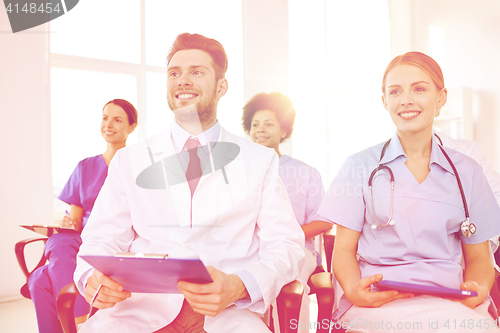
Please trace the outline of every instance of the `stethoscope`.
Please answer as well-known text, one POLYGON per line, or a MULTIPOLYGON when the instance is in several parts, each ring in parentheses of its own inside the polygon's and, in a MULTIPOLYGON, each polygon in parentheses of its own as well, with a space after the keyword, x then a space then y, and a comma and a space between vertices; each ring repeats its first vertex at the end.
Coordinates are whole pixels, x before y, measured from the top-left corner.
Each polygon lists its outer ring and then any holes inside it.
MULTIPOLYGON (((369 178, 368 183, 371 200, 373 216, 377 224, 370 225, 372 229, 376 229, 388 226, 394 226, 395 222, 392 218, 393 214, 394 200, 394 175, 392 171, 388 166, 382 165, 380 163, 385 154, 387 147, 391 141, 390 138, 384 145, 381 154, 378 167, 373 170, 369 178), (373 178, 378 171, 385 170, 389 171, 391 182, 391 206, 388 221, 384 224, 380 224, 376 216, 374 205, 372 186, 373 178)), ((459 175, 451 159, 442 146, 442 141, 436 133, 435 135, 439 142, 439 147, 452 168, 454 172, 461 195, 465 213, 465 220, 461 224, 461 232, 465 237, 470 238, 476 231, 476 226, 469 221, 469 212, 465 196, 459 175)))

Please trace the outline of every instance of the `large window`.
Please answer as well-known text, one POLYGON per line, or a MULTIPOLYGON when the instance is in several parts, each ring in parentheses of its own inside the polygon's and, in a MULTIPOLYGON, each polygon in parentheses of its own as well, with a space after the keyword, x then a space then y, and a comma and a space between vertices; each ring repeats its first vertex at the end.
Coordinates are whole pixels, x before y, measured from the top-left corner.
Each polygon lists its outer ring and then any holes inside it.
POLYGON ((243 54, 241 1, 227 0, 206 1, 202 0, 179 1, 163 0, 85 0, 67 14, 50 22, 52 146, 52 156, 55 211, 64 211, 65 205, 56 199, 76 165, 81 159, 103 153, 107 146, 100 134, 101 113, 104 104, 115 98, 123 98, 135 105, 139 113, 139 126, 128 140, 128 145, 164 129, 174 117, 166 102, 166 68, 165 59, 169 48, 176 35, 184 32, 197 33, 219 40, 225 46, 229 59, 228 79, 231 93, 224 97, 219 104, 219 118, 224 118, 225 127, 234 132, 241 132, 238 112, 243 104, 243 54))
POLYGON ((378 143, 391 137, 393 130, 392 123, 381 102, 381 82, 383 73, 390 60, 390 39, 388 6, 386 0, 360 0, 354 1, 332 0, 313 0, 309 1, 289 0, 290 20, 290 46, 293 89, 293 99, 297 112, 297 117, 293 141, 294 156, 316 167, 322 174, 325 185, 329 184, 344 161, 349 155, 378 143))

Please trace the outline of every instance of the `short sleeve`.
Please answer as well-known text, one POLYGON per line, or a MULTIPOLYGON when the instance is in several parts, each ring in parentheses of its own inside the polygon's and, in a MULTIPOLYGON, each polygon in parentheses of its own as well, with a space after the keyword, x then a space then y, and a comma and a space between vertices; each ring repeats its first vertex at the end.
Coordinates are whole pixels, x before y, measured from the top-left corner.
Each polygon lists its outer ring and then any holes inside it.
POLYGON ((82 200, 80 194, 80 190, 82 178, 82 160, 77 165, 63 189, 58 198, 62 201, 68 204, 77 206, 82 207, 82 200))
POLYGON ((470 199, 467 203, 469 210, 469 216, 470 222, 476 226, 476 233, 469 238, 466 238, 460 231, 460 237, 461 241, 467 244, 478 244, 488 240, 494 236, 500 234, 500 225, 498 222, 500 215, 500 208, 489 185, 485 176, 480 167, 478 167, 475 171, 472 182, 472 187, 470 199))
POLYGON ((324 217, 328 221, 356 231, 361 232, 364 223, 365 207, 365 203, 363 197, 363 167, 357 163, 352 156, 346 160, 335 178, 332 182, 318 210, 318 214, 324 217))
POLYGON ((323 199, 325 192, 320 173, 316 169, 311 167, 308 188, 308 193, 306 205, 306 224, 316 220, 324 220, 321 215, 317 214, 317 211, 323 199))

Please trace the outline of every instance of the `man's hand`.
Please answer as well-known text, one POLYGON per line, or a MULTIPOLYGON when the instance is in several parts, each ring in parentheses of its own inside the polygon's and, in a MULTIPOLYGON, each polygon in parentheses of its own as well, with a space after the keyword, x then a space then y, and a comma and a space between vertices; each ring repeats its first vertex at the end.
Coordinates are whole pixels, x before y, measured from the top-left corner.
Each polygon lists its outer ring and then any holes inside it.
POLYGON ((204 284, 197 284, 184 281, 179 281, 177 286, 191 306, 194 311, 201 314, 211 316, 215 316, 229 305, 239 299, 247 297, 248 293, 242 281, 238 276, 233 274, 229 275, 210 266, 206 267, 213 281, 212 283, 204 284))
POLYGON ((97 297, 94 301, 93 306, 99 309, 111 308, 117 303, 118 303, 132 296, 129 291, 124 291, 122 285, 94 269, 93 274, 87 279, 87 283, 85 287, 85 299, 90 304, 100 285, 102 286, 97 297))
POLYGON ((386 303, 397 299, 413 297, 413 294, 409 293, 400 293, 394 290, 374 292, 371 291, 371 285, 376 282, 381 281, 383 277, 382 274, 377 274, 362 279, 358 281, 346 296, 352 304, 361 307, 379 307, 386 303))

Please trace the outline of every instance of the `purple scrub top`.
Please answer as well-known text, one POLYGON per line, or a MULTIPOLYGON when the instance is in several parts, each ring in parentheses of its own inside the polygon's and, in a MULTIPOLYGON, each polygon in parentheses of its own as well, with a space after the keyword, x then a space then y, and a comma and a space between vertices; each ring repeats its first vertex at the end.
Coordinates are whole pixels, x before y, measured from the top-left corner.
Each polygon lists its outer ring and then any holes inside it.
POLYGON ((84 212, 82 227, 84 227, 92 210, 94 203, 107 176, 108 167, 101 155, 91 157, 87 158, 79 162, 62 191, 58 198, 63 201, 71 205, 75 205, 83 208, 85 213, 84 212))
MULTIPOLYGON (((322 201, 325 192, 319 172, 314 168, 301 161, 294 159, 290 156, 282 155, 279 159, 279 174, 284 184, 292 206, 297 222, 302 226, 316 220, 326 220, 316 213, 322 201)), ((312 252, 317 254, 314 246, 313 238, 305 239, 305 247, 312 252)), ((317 255, 317 264, 321 266, 321 257, 317 255)))

